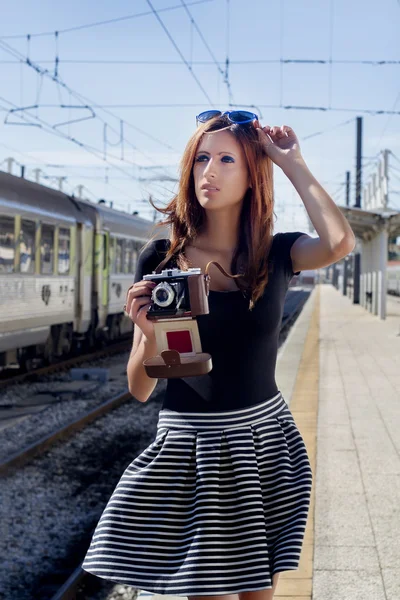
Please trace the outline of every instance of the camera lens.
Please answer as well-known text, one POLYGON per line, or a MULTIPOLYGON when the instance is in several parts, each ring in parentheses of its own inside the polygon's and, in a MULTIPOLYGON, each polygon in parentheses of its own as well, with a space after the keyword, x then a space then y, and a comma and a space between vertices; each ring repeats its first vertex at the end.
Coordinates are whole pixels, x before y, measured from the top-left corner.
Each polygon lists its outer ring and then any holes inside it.
POLYGON ((173 302, 175 298, 175 294, 171 286, 167 282, 162 282, 153 289, 152 294, 152 298, 155 304, 161 307, 167 307, 173 302))

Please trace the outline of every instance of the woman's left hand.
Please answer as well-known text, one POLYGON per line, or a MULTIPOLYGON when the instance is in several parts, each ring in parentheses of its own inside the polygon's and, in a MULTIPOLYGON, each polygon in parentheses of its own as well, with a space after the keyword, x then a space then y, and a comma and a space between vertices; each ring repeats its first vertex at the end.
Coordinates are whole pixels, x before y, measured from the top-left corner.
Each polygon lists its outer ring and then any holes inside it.
POLYGON ((270 157, 272 161, 284 170, 290 167, 296 159, 302 159, 299 142, 297 137, 292 128, 286 125, 269 127, 270 126, 261 127, 257 120, 254 124, 257 130, 259 138, 262 143, 265 152, 270 157))

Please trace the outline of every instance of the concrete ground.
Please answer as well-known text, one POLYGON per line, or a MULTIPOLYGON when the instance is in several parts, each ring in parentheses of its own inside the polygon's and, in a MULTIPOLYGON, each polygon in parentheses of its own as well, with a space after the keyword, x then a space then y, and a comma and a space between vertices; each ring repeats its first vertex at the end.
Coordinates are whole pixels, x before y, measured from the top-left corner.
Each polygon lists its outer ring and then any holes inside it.
POLYGON ((387 320, 381 320, 350 300, 329 284, 321 284, 314 290, 309 302, 283 348, 277 369, 277 381, 287 399, 304 438, 314 468, 314 508, 307 525, 308 539, 314 538, 312 547, 305 540, 299 572, 282 574, 275 598, 325 600, 400 600, 400 299, 388 295, 387 320), (318 415, 316 424, 313 399, 316 389, 318 398, 318 415), (289 578, 297 584, 292 594, 286 594, 289 578), (288 369, 298 361, 295 375, 288 369), (301 344, 304 352, 299 360, 301 344), (312 566, 311 581, 307 580, 312 566), (307 578, 300 575, 307 572, 307 578))

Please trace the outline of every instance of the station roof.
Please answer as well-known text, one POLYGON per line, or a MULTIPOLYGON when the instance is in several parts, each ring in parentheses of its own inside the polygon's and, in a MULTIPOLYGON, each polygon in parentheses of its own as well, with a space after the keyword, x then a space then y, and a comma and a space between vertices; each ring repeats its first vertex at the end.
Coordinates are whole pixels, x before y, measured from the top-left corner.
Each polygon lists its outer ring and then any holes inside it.
POLYGON ((366 241, 374 237, 380 231, 387 227, 389 237, 400 235, 400 211, 388 207, 380 209, 368 210, 356 207, 338 206, 342 213, 346 218, 350 225, 356 237, 360 238, 366 241))

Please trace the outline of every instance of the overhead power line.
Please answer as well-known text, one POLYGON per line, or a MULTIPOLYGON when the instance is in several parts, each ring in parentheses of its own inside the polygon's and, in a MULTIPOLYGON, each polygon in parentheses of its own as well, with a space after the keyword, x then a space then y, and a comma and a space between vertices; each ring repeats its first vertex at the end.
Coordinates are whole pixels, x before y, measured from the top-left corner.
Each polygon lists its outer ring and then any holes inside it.
MULTIPOLYGON (((42 119, 25 111, 24 115, 20 115, 20 118, 28 122, 32 123, 32 120, 38 121, 44 131, 70 141, 79 146, 86 151, 96 157, 96 158, 105 162, 115 169, 128 176, 130 180, 138 181, 139 179, 118 165, 113 164, 103 157, 103 153, 98 149, 82 142, 66 134, 61 131, 55 130, 53 126, 42 119), (31 121, 30 122, 28 117, 30 117, 31 121)), ((0 97, 1 101, 9 104, 15 106, 12 102, 0 97)), ((121 160, 117 157, 113 157, 119 161, 121 160)))
MULTIPOLYGON (((229 60, 229 65, 267 64, 348 64, 376 66, 392 65, 400 65, 400 60, 339 60, 317 59, 253 59, 251 60, 229 60)), ((113 65, 117 64, 126 65, 149 65, 164 66, 169 65, 174 66, 183 66, 182 61, 170 60, 142 60, 120 59, 59 59, 59 64, 97 64, 101 65, 108 64, 113 65)), ((190 61, 190 65, 201 66, 211 66, 217 64, 220 70, 221 74, 225 74, 220 65, 224 65, 226 61, 219 61, 215 57, 215 61, 204 60, 190 61)), ((36 59, 39 64, 54 64, 54 60, 50 60, 46 59, 42 60, 36 59)), ((0 64, 17 64, 22 61, 0 60, 0 64)))
MULTIPOLYGON (((230 101, 234 102, 234 101, 229 80, 228 71, 229 59, 227 54, 226 63, 226 69, 224 72, 218 63, 218 62, 211 49, 205 39, 201 31, 189 10, 184 0, 180 0, 185 9, 190 19, 192 24, 195 28, 200 37, 213 60, 213 62, 217 67, 220 74, 224 78, 224 82, 227 86, 230 101)), ((193 65, 193 61, 191 61, 191 65, 193 65)))
MULTIPOLYGON (((67 85, 57 76, 44 69, 39 65, 23 55, 18 51, 2 40, 0 40, 0 47, 8 53, 23 59, 26 64, 37 72, 40 76, 48 78, 68 92, 70 96, 78 100, 83 105, 75 108, 87 108, 92 111, 93 115, 110 127, 113 132, 119 135, 121 131, 118 131, 98 115, 94 115, 93 107, 100 108, 88 98, 80 94, 67 85), (88 102, 91 106, 84 104, 88 102)), ((135 126, 124 120, 124 123, 169 149, 176 152, 174 148, 135 126)), ((36 105, 28 107, 19 107, 15 105, 13 112, 19 111, 19 117, 23 111, 29 108, 39 108, 38 101, 36 105)), ((153 162, 151 158, 133 144, 127 140, 126 141, 131 147, 141 153, 151 162, 153 162)), ((102 108, 102 110, 120 121, 120 117, 102 108)), ((64 107, 61 103, 57 108, 64 107)), ((48 125, 54 129, 55 126, 48 125)))
MULTIPOLYGON (((144 11, 142 12, 106 20, 93 22, 68 28, 60 29, 56 31, 23 34, 0 36, 0 39, 18 39, 50 36, 54 36, 55 33, 64 34, 76 31, 95 27, 102 26, 133 19, 144 17, 152 14, 152 11, 144 11)), ((182 9, 182 4, 172 6, 158 9, 158 12, 165 12, 173 10, 182 9)), ((198 0, 188 3, 189 6, 201 4, 212 1, 214 0, 198 0)))
MULTIPOLYGON (((235 104, 227 103, 226 107, 256 108, 280 109, 291 110, 313 110, 317 111, 330 112, 334 111, 339 112, 363 113, 375 115, 380 114, 385 114, 400 115, 400 111, 376 109, 352 108, 313 106, 303 106, 272 104, 253 104, 249 105, 245 104, 235 104)), ((138 103, 136 104, 92 104, 93 108, 97 108, 105 110, 110 108, 117 109, 152 108, 194 108, 209 107, 209 104, 193 103, 177 103, 147 104, 138 103)), ((41 104, 40 107, 45 108, 60 108, 60 105, 54 104, 41 104)), ((170 147, 168 147, 176 152, 178 151, 170 147)), ((124 119, 124 124, 128 124, 124 119)), ((114 130, 118 135, 120 134, 114 130)), ((162 142, 164 145, 168 146, 162 142)))
POLYGON ((197 77, 194 73, 190 64, 189 64, 176 43, 174 39, 167 28, 159 15, 157 10, 155 10, 150 0, 146 0, 148 4, 151 8, 155 17, 158 21, 171 42, 183 61, 187 67, 190 73, 196 82, 198 86, 206 97, 209 103, 214 107, 214 104, 203 86, 197 77))

